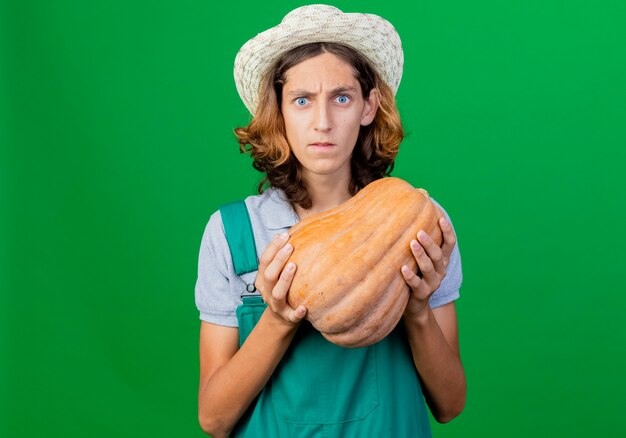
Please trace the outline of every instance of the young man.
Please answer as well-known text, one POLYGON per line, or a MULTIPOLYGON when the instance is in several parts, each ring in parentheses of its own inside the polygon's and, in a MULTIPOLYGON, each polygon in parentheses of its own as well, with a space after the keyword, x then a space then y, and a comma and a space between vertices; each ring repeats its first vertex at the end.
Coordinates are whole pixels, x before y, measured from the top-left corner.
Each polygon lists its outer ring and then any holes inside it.
POLYGON ((346 14, 331 6, 315 5, 298 8, 287 15, 279 25, 246 42, 235 59, 235 77, 239 94, 254 117, 249 126, 235 130, 242 149, 254 157, 254 167, 265 174, 257 195, 245 199, 257 253, 262 254, 257 271, 238 272, 225 232, 224 218, 220 210, 211 216, 201 243, 196 300, 201 315, 200 354, 199 421, 204 431, 215 436, 294 437, 431 436, 425 402, 439 422, 449 421, 462 411, 465 400, 465 377, 459 354, 457 322, 454 304, 461 282, 461 262, 455 235, 447 213, 440 223, 444 238, 441 248, 420 232, 410 245, 423 277, 398 265, 412 293, 401 323, 386 338, 370 347, 347 349, 329 343, 304 320, 306 308, 291 309, 285 298, 297 266, 286 263, 292 250, 285 232, 299 220, 340 205, 369 183, 390 173, 403 133, 394 98, 402 73, 403 55, 397 31, 381 17, 365 14, 346 14), (245 287, 253 284, 262 295, 264 304, 246 305, 240 298, 245 287))

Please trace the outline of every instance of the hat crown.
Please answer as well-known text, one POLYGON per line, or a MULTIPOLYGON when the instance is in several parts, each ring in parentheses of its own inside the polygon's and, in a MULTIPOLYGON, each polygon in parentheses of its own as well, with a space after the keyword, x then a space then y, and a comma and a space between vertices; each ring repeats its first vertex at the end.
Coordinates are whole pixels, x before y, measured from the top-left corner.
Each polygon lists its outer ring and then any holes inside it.
POLYGON ((326 15, 341 15, 344 13, 339 9, 330 5, 320 4, 314 4, 312 5, 308 5, 297 8, 291 11, 282 19, 281 24, 294 20, 303 18, 301 17, 318 15, 323 18, 326 15))

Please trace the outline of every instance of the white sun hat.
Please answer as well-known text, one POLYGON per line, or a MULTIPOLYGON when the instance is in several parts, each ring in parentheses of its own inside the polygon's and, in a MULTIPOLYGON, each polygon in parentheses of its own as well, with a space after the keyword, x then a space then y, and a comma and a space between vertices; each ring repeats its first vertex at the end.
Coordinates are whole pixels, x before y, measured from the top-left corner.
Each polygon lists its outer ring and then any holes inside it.
POLYGON ((315 42, 333 42, 346 45, 358 51, 368 59, 381 77, 396 94, 401 79, 404 60, 400 37, 395 29, 388 21, 377 15, 360 13, 345 13, 332 6, 317 4, 300 7, 288 13, 278 25, 259 34, 245 43, 236 56, 234 67, 234 75, 238 93, 251 114, 255 113, 259 99, 260 82, 264 74, 279 58, 285 52, 302 45, 315 42))

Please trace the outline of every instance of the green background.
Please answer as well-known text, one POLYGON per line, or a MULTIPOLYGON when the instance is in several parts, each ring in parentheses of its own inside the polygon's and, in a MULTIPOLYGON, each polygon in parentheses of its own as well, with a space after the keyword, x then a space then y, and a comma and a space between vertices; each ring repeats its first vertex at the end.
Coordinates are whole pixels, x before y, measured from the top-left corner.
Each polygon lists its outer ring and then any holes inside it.
MULTIPOLYGON (((242 1, 213 4, 206 1, 146 2, 20 1, 0 2, 0 437, 132 437, 203 436, 197 422, 198 345, 199 321, 193 298, 200 238, 210 215, 221 203, 250 195, 259 179, 248 156, 240 155, 232 131, 250 120, 233 84, 232 67, 236 52, 247 39, 276 24, 288 11, 303 3, 242 1)), ((456 229, 463 262, 464 281, 458 306, 462 355, 469 383, 466 409, 453 423, 433 426, 437 437, 626 436, 621 414, 626 406, 625 274, 624 202, 626 147, 626 7, 625 1, 432 1, 406 2, 336 1, 343 11, 379 13, 394 24, 402 37, 406 66, 397 99, 407 134, 393 174, 425 189, 448 210, 456 229)))

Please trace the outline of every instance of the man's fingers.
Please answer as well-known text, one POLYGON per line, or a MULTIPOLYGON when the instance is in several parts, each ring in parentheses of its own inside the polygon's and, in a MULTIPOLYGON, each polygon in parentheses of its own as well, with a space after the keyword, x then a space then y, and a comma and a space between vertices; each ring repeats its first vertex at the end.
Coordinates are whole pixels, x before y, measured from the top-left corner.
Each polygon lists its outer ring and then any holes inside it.
POLYGON ((276 254, 274 258, 271 263, 267 266, 263 272, 264 280, 271 284, 275 284, 278 280, 279 276, 292 252, 293 248, 291 244, 287 242, 276 254))
POLYGON ((272 291, 272 296, 275 300, 280 302, 285 300, 295 273, 296 267, 295 263, 289 262, 285 267, 282 272, 278 281, 272 291))
MULTIPOLYGON (((420 230, 417 236, 429 259, 428 261, 423 261, 430 264, 434 266, 435 270, 441 274, 445 274, 445 269, 442 249, 435 243, 425 231, 420 230)), ((425 271, 422 268, 423 264, 420 264, 420 270, 425 271)))
POLYGON ((299 322, 300 321, 306 316, 307 310, 303 305, 300 305, 299 307, 294 310, 290 310, 288 314, 288 318, 290 322, 294 323, 294 324, 299 322))
POLYGON ((430 277, 435 269, 433 263, 429 257, 425 250, 416 240, 412 240, 410 244, 411 250, 414 256, 417 261, 419 269, 422 273, 423 277, 430 277))
POLYGON ((262 255, 259 261, 259 270, 262 271, 274 260, 274 258, 279 251, 285 244, 289 237, 287 232, 283 233, 277 234, 273 239, 268 245, 262 255))
POLYGON ((444 260, 446 260, 446 266, 450 258, 453 249, 456 243, 456 236, 452 227, 445 217, 439 219, 439 223, 443 233, 443 244, 441 248, 443 255, 444 260))
POLYGON ((419 288, 421 281, 421 280, 407 265, 403 265, 401 269, 401 272, 405 280, 410 287, 415 291, 419 288))

